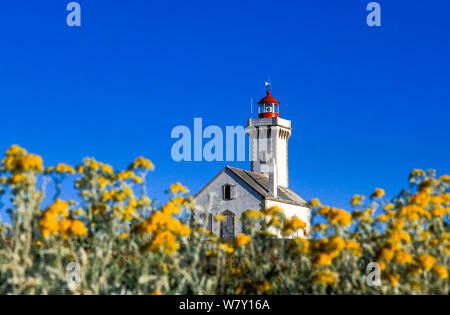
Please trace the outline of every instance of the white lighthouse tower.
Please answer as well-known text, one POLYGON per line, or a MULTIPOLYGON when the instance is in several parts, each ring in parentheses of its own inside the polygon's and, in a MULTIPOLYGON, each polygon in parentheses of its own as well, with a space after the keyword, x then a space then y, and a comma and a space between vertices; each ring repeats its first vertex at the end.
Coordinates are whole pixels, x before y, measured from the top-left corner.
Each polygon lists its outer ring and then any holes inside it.
POLYGON ((257 119, 248 119, 247 130, 250 139, 251 161, 251 172, 262 173, 269 177, 270 187, 270 191, 276 198, 278 186, 289 187, 288 166, 288 141, 291 135, 291 121, 283 119, 279 117, 279 107, 280 103, 271 95, 270 84, 268 84, 267 94, 258 104, 258 112, 259 114, 257 119))

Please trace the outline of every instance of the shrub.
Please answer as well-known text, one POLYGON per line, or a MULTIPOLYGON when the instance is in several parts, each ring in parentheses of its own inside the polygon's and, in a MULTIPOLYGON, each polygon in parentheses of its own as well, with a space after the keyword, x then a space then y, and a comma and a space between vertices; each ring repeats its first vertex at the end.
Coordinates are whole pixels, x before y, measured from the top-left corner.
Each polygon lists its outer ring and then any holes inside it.
POLYGON ((410 177, 411 191, 405 190, 389 202, 386 198, 384 190, 377 188, 367 201, 364 196, 355 195, 351 200, 352 212, 323 205, 316 199, 310 201, 315 224, 310 238, 274 238, 273 230, 286 235, 305 227, 305 222, 295 218, 286 218, 282 210, 275 207, 261 211, 249 210, 240 219, 248 228, 248 234, 239 234, 234 241, 221 240, 206 230, 206 222, 189 223, 189 215, 193 208, 193 201, 187 189, 179 183, 172 185, 168 192, 170 201, 158 208, 146 195, 146 175, 154 167, 150 161, 142 157, 137 158, 125 171, 115 171, 108 165, 87 157, 76 169, 64 163, 45 169, 41 157, 29 153, 19 146, 13 145, 7 151, 0 167, 0 195, 6 196, 12 223, 0 225, 0 293, 27 294, 305 294, 327 293, 336 294, 449 294, 448 266, 450 253, 448 216, 450 201, 450 177, 446 175, 437 178, 433 171, 414 170, 410 177), (75 179, 76 200, 61 200, 61 186, 68 176, 75 179), (377 262, 381 273, 380 286, 367 285, 367 265, 372 262, 377 262), (72 262, 77 263, 81 271, 79 285, 68 285, 66 267, 72 262), (46 186, 55 184, 56 192, 48 206, 43 206, 46 186))

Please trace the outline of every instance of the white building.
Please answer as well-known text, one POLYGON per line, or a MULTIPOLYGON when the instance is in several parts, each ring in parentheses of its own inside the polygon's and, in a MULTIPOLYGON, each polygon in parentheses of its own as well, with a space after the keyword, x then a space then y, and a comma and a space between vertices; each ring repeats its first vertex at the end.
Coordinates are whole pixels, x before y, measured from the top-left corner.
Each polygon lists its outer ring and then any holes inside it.
POLYGON ((304 230, 299 230, 296 235, 306 237, 310 230, 311 212, 306 201, 289 188, 288 163, 288 141, 291 135, 291 121, 279 117, 279 103, 268 90, 266 95, 258 104, 258 119, 248 119, 247 130, 250 139, 251 157, 251 171, 236 168, 227 166, 202 189, 194 197, 196 208, 193 218, 196 222, 201 221, 206 223, 207 227, 213 234, 223 238, 232 238, 243 231, 243 227, 240 218, 243 212, 250 209, 255 210, 262 210, 277 205, 284 210, 287 217, 297 217, 305 222, 308 227, 304 230), (217 222, 212 218, 219 213, 225 217, 224 222, 217 222), (210 207, 212 193, 219 198, 219 202, 210 207), (209 207, 209 213, 204 213, 209 207))

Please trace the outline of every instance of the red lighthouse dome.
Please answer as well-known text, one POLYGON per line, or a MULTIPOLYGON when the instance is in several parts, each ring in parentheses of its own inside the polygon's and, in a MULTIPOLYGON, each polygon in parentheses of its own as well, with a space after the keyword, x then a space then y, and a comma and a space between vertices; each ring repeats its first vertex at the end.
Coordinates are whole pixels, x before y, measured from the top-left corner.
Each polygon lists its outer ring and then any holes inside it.
POLYGON ((258 105, 259 118, 264 118, 279 117, 279 104, 278 100, 271 96, 271 91, 267 89, 267 95, 263 98, 261 100, 258 104, 259 106, 258 105))

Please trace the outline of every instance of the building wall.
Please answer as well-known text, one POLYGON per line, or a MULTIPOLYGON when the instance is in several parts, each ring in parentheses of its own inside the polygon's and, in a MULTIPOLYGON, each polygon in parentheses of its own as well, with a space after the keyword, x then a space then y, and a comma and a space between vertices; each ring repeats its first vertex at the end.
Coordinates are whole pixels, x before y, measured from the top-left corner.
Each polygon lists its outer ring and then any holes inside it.
MULTIPOLYGON (((235 235, 242 233, 242 224, 240 220, 237 220, 241 217, 242 213, 249 209, 258 210, 262 209, 262 197, 257 193, 238 177, 228 169, 225 169, 215 180, 208 184, 206 188, 195 197, 195 201, 196 209, 194 218, 196 222, 201 222, 200 213, 204 213, 206 211, 214 215, 228 210, 234 213, 235 219, 235 235), (222 187, 227 184, 235 185, 236 189, 236 199, 230 200, 223 200, 222 191, 222 187), (210 204, 210 195, 212 192, 216 197, 211 209, 208 209, 210 204)), ((220 236, 220 223, 213 220, 212 231, 214 235, 220 236)))

